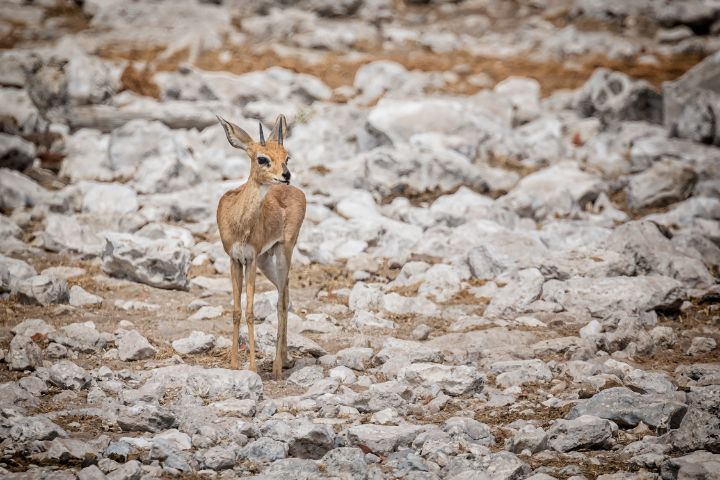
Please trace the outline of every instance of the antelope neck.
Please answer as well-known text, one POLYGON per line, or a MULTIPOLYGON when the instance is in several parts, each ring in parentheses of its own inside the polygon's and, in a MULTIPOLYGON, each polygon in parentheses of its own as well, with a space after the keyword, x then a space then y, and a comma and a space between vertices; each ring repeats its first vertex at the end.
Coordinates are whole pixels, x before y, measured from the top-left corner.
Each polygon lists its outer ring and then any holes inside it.
POLYGON ((248 230, 242 233, 249 234, 253 229, 259 220, 263 202, 270 186, 260 184, 251 177, 242 190, 240 196, 240 200, 236 205, 237 211, 235 217, 237 226, 246 227, 241 230, 248 230))

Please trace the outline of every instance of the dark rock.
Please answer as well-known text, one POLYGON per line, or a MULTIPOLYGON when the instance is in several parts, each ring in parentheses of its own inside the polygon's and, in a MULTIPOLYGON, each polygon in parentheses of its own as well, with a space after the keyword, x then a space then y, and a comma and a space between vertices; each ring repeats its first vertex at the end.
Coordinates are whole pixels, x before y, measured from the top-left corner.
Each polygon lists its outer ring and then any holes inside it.
POLYGON ((620 426, 631 428, 636 426, 641 422, 651 427, 664 429, 677 428, 688 408, 685 404, 670 400, 665 400, 660 397, 638 394, 625 387, 615 387, 601 391, 589 399, 574 406, 565 418, 570 419, 575 419, 583 415, 591 415, 611 420, 620 426))
POLYGON ((713 385, 703 388, 699 388, 687 394, 688 404, 688 409, 677 430, 668 433, 666 441, 671 444, 677 449, 684 452, 703 449, 715 453, 720 453, 720 385, 713 385))
POLYGON ((603 122, 610 123, 621 121, 646 121, 652 123, 661 124, 663 120, 663 97, 648 83, 644 81, 635 81, 623 73, 602 68, 598 68, 577 94, 576 105, 581 115, 588 117, 593 116, 599 117, 603 122))
POLYGON ((704 143, 720 145, 720 52, 716 52, 691 69, 678 79, 672 82, 663 83, 665 120, 665 125, 672 135, 704 143))

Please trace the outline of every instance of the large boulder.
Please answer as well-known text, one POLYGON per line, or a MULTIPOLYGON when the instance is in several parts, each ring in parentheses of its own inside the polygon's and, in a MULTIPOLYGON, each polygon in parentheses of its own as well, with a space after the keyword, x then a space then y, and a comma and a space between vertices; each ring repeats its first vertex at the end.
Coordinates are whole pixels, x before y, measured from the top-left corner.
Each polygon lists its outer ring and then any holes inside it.
POLYGON ((55 252, 72 251, 95 257, 102 253, 104 245, 104 223, 90 218, 83 214, 79 215, 66 215, 50 213, 46 216, 44 224, 45 228, 39 236, 43 247, 47 250, 55 252))
POLYGON ((153 357, 157 351, 149 342, 147 339, 136 330, 133 330, 120 334, 116 342, 118 353, 120 360, 127 361, 141 360, 153 357))
POLYGON ((669 458, 664 461, 661 467, 661 473, 662 479, 683 480, 717 480, 720 476, 720 454, 715 454, 705 451, 700 450, 681 457, 669 458))
POLYGON ((651 207, 663 207, 685 199, 690 196, 698 180, 698 174, 691 168, 684 163, 679 161, 666 160, 655 163, 652 167, 630 178, 626 191, 628 207, 634 210, 651 207))
POLYGON ((365 424, 352 426, 347 429, 343 433, 348 445, 353 446, 363 446, 373 452, 382 454, 389 453, 395 450, 399 447, 407 447, 412 443, 415 438, 424 428, 420 426, 407 424, 398 426, 388 426, 380 425, 365 424))
POLYGON ((172 289, 188 289, 188 272, 190 265, 190 252, 178 242, 159 240, 152 240, 136 235, 117 233, 111 233, 106 235, 106 244, 102 257, 103 261, 102 268, 105 273, 115 277, 127 279, 159 288, 172 289))
POLYGON ((4 168, 0 168, 0 211, 11 211, 16 208, 31 207, 49 201, 50 193, 28 177, 16 171, 4 168))
POLYGON ((401 145, 395 148, 380 147, 362 154, 356 159, 358 172, 355 181, 355 187, 367 190, 381 198, 394 194, 406 195, 423 193, 429 191, 449 191, 463 185, 479 190, 487 190, 487 184, 483 170, 474 164, 466 157, 451 150, 432 150, 415 146, 401 145))
POLYGON ((571 420, 558 419, 547 432, 548 438, 548 445, 553 449, 560 452, 566 452, 572 450, 584 448, 602 447, 607 445, 617 427, 611 421, 594 416, 588 415, 583 415, 571 420))
POLYGON ((542 299, 560 304, 567 310, 571 312, 582 313, 586 312, 595 317, 604 318, 618 311, 633 312, 637 313, 653 310, 671 310, 679 307, 684 297, 684 289, 682 284, 676 280, 668 277, 651 275, 651 276, 629 277, 625 276, 601 278, 573 277, 565 281, 551 280, 544 283, 542 291, 542 299))
POLYGON ((25 303, 36 304, 46 306, 52 304, 67 303, 69 296, 69 292, 67 283, 64 279, 46 275, 36 275, 18 283, 15 292, 19 300, 25 303))
POLYGON ((657 274, 672 277, 691 287, 695 287, 714 284, 714 279, 712 275, 699 259, 688 256, 678 249, 655 223, 648 221, 637 221, 623 224, 615 229, 604 243, 604 247, 608 250, 614 251, 631 259, 635 266, 635 274, 657 274))
MULTIPOLYGON (((368 115, 367 120, 370 129, 397 145, 408 142, 413 135, 431 132, 462 136, 467 135, 476 136, 478 130, 483 132, 492 131, 497 132, 502 124, 498 116, 491 109, 478 108, 476 103, 471 101, 445 98, 432 97, 430 98, 397 100, 393 99, 381 99, 368 115)), ((509 111, 513 111, 509 102, 505 102, 509 111)))
POLYGON ((581 170, 572 162, 558 164, 531 174, 523 178, 511 192, 500 199, 498 203, 511 209, 519 215, 542 220, 555 214, 560 215, 567 215, 576 210, 582 210, 587 204, 595 201, 601 193, 607 190, 606 184, 599 178, 581 170))
POLYGON ((11 370, 16 370, 20 371, 27 370, 32 370, 42 365, 42 352, 39 346, 29 336, 23 335, 15 335, 10 343, 9 349, 5 356, 5 361, 11 370))
POLYGON ((566 418, 571 420, 586 415, 590 415, 610 420, 623 427, 635 427, 641 422, 651 427, 664 429, 677 428, 688 408, 685 404, 664 398, 638 394, 625 387, 615 387, 601 391, 589 399, 577 404, 571 409, 566 418))
POLYGON ((691 69, 678 79, 672 82, 663 83, 665 125, 671 134, 696 141, 711 144, 720 145, 720 52, 716 52, 691 69))
POLYGON ((101 349, 106 345, 106 341, 101 334, 96 328, 94 322, 87 322, 81 323, 80 322, 70 324, 49 332, 47 337, 52 341, 83 353, 93 353, 101 349))
POLYGON ((0 293, 7 292, 15 290, 20 283, 25 280, 35 276, 37 273, 35 269, 30 265, 22 260, 17 259, 0 254, 0 293))
POLYGON ((437 387, 447 394, 453 396, 471 393, 479 392, 482 388, 484 381, 484 376, 474 367, 465 365, 457 366, 446 365, 431 363, 414 363, 400 370, 398 377, 399 379, 404 381, 409 384, 426 388, 437 387))
POLYGON ((162 392, 180 389, 190 395, 198 396, 209 401, 217 401, 232 398, 257 400, 262 396, 263 386, 260 376, 254 372, 246 370, 235 370, 219 368, 205 369, 197 366, 179 365, 175 365, 147 371, 147 380, 143 388, 162 392))
POLYGON ((663 120, 663 98, 647 81, 635 81, 623 73, 602 68, 598 68, 577 94, 576 100, 576 108, 582 116, 595 116, 607 123, 638 120, 661 124, 663 120))
POLYGON ((720 386, 714 385, 703 388, 699 388, 688 393, 688 412, 683 418, 678 429, 668 434, 667 442, 677 449, 686 452, 698 449, 708 450, 714 453, 720 453, 720 386))

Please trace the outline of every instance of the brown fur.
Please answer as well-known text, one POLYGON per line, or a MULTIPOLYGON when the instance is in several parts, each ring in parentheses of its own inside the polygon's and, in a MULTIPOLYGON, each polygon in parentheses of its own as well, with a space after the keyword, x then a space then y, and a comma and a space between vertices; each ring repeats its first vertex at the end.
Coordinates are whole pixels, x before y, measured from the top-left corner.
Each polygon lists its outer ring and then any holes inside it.
POLYGON ((287 316, 289 304, 288 276, 293 252, 305 214, 306 202, 303 192, 295 187, 280 183, 284 180, 283 173, 287 171, 288 152, 278 141, 280 130, 287 131, 285 118, 281 115, 265 145, 253 141, 247 133, 235 125, 220 119, 231 144, 246 151, 251 161, 251 169, 248 182, 236 189, 226 192, 219 201, 217 212, 217 222, 223 247, 231 258, 231 273, 233 288, 233 343, 231 353, 231 368, 238 368, 239 328, 242 315, 240 298, 245 276, 247 302, 246 317, 250 358, 249 369, 256 371, 254 336, 254 321, 253 308, 256 268, 260 269, 278 289, 278 332, 275 359, 273 363, 273 376, 277 379, 281 378, 283 366, 289 363, 287 352, 287 316), (269 164, 265 166, 258 163, 260 155, 269 159, 269 164))

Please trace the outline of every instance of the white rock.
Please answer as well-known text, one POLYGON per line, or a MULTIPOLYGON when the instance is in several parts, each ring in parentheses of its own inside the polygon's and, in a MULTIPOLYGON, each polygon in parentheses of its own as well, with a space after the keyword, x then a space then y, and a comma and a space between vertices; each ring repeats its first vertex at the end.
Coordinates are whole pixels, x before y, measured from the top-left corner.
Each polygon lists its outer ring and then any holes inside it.
POLYGON ((124 361, 133 360, 140 360, 153 357, 157 351, 149 342, 149 341, 136 330, 132 330, 119 335, 121 336, 115 341, 118 349, 119 358, 124 361))
POLYGON ((586 325, 579 330, 579 336, 582 338, 587 338, 591 336, 598 335, 602 332, 602 325, 598 320, 593 319, 586 325))
POLYGON ((160 240, 151 240, 135 235, 115 233, 108 233, 106 237, 106 244, 102 256, 103 260, 102 267, 103 271, 112 276, 128 279, 160 288, 175 289, 186 289, 188 285, 188 280, 187 276, 190 264, 190 251, 177 243, 160 240))
POLYGON ((394 322, 383 318, 365 310, 356 310, 352 320, 355 325, 362 330, 363 329, 374 329, 378 328, 385 329, 393 329, 397 328, 397 324, 394 322))
POLYGON ((288 378, 288 382, 304 387, 308 387, 312 385, 317 381, 324 378, 323 367, 314 365, 312 366, 308 366, 293 372, 288 378))
POLYGON ((484 382, 484 377, 476 368, 469 366, 455 366, 430 363, 414 363, 402 369, 398 374, 398 379, 402 380, 412 385, 421 386, 427 388, 437 387, 449 395, 453 396, 477 392, 481 390, 484 382))
POLYGON ((373 355, 373 351, 371 348, 357 347, 351 347, 338 351, 336 354, 338 364, 343 365, 352 369, 360 371, 365 370, 369 364, 369 362, 373 355))
POLYGON ((89 182, 81 182, 80 187, 84 192, 82 203, 82 211, 97 215, 120 215, 136 211, 139 205, 137 195, 133 189, 125 185, 89 182))
POLYGON ((30 303, 34 303, 45 306, 52 304, 63 303, 67 303, 69 296, 67 282, 63 279, 52 277, 45 275, 38 275, 21 281, 17 286, 15 292, 21 301, 30 303))
POLYGON ((396 410, 390 407, 374 413, 371 417, 370 422, 381 425, 398 425, 402 422, 402 418, 396 410))
POLYGON ((77 285, 73 285, 70 289, 69 296, 69 304, 76 307, 90 305, 97 305, 102 304, 103 300, 102 298, 96 295, 90 293, 86 291, 81 287, 77 285))
POLYGON ((352 384, 356 382, 357 378, 353 370, 343 365, 332 368, 328 373, 330 378, 334 378, 344 385, 348 385, 352 384))
POLYGON ((544 383, 552 380, 552 374, 546 363, 540 360, 535 359, 531 360, 524 360, 502 361, 493 363, 490 367, 491 372, 497 375, 496 382, 501 387, 506 388, 512 386, 520 386, 529 383, 544 383))
POLYGON ((225 309, 221 306, 202 306, 192 315, 187 319, 192 320, 202 320, 216 318, 222 315, 225 309))
POLYGON ((172 344, 173 349, 177 352, 184 355, 188 355, 202 353, 212 349, 215 343, 215 338, 213 335, 198 331, 192 331, 190 336, 173 341, 172 344))

